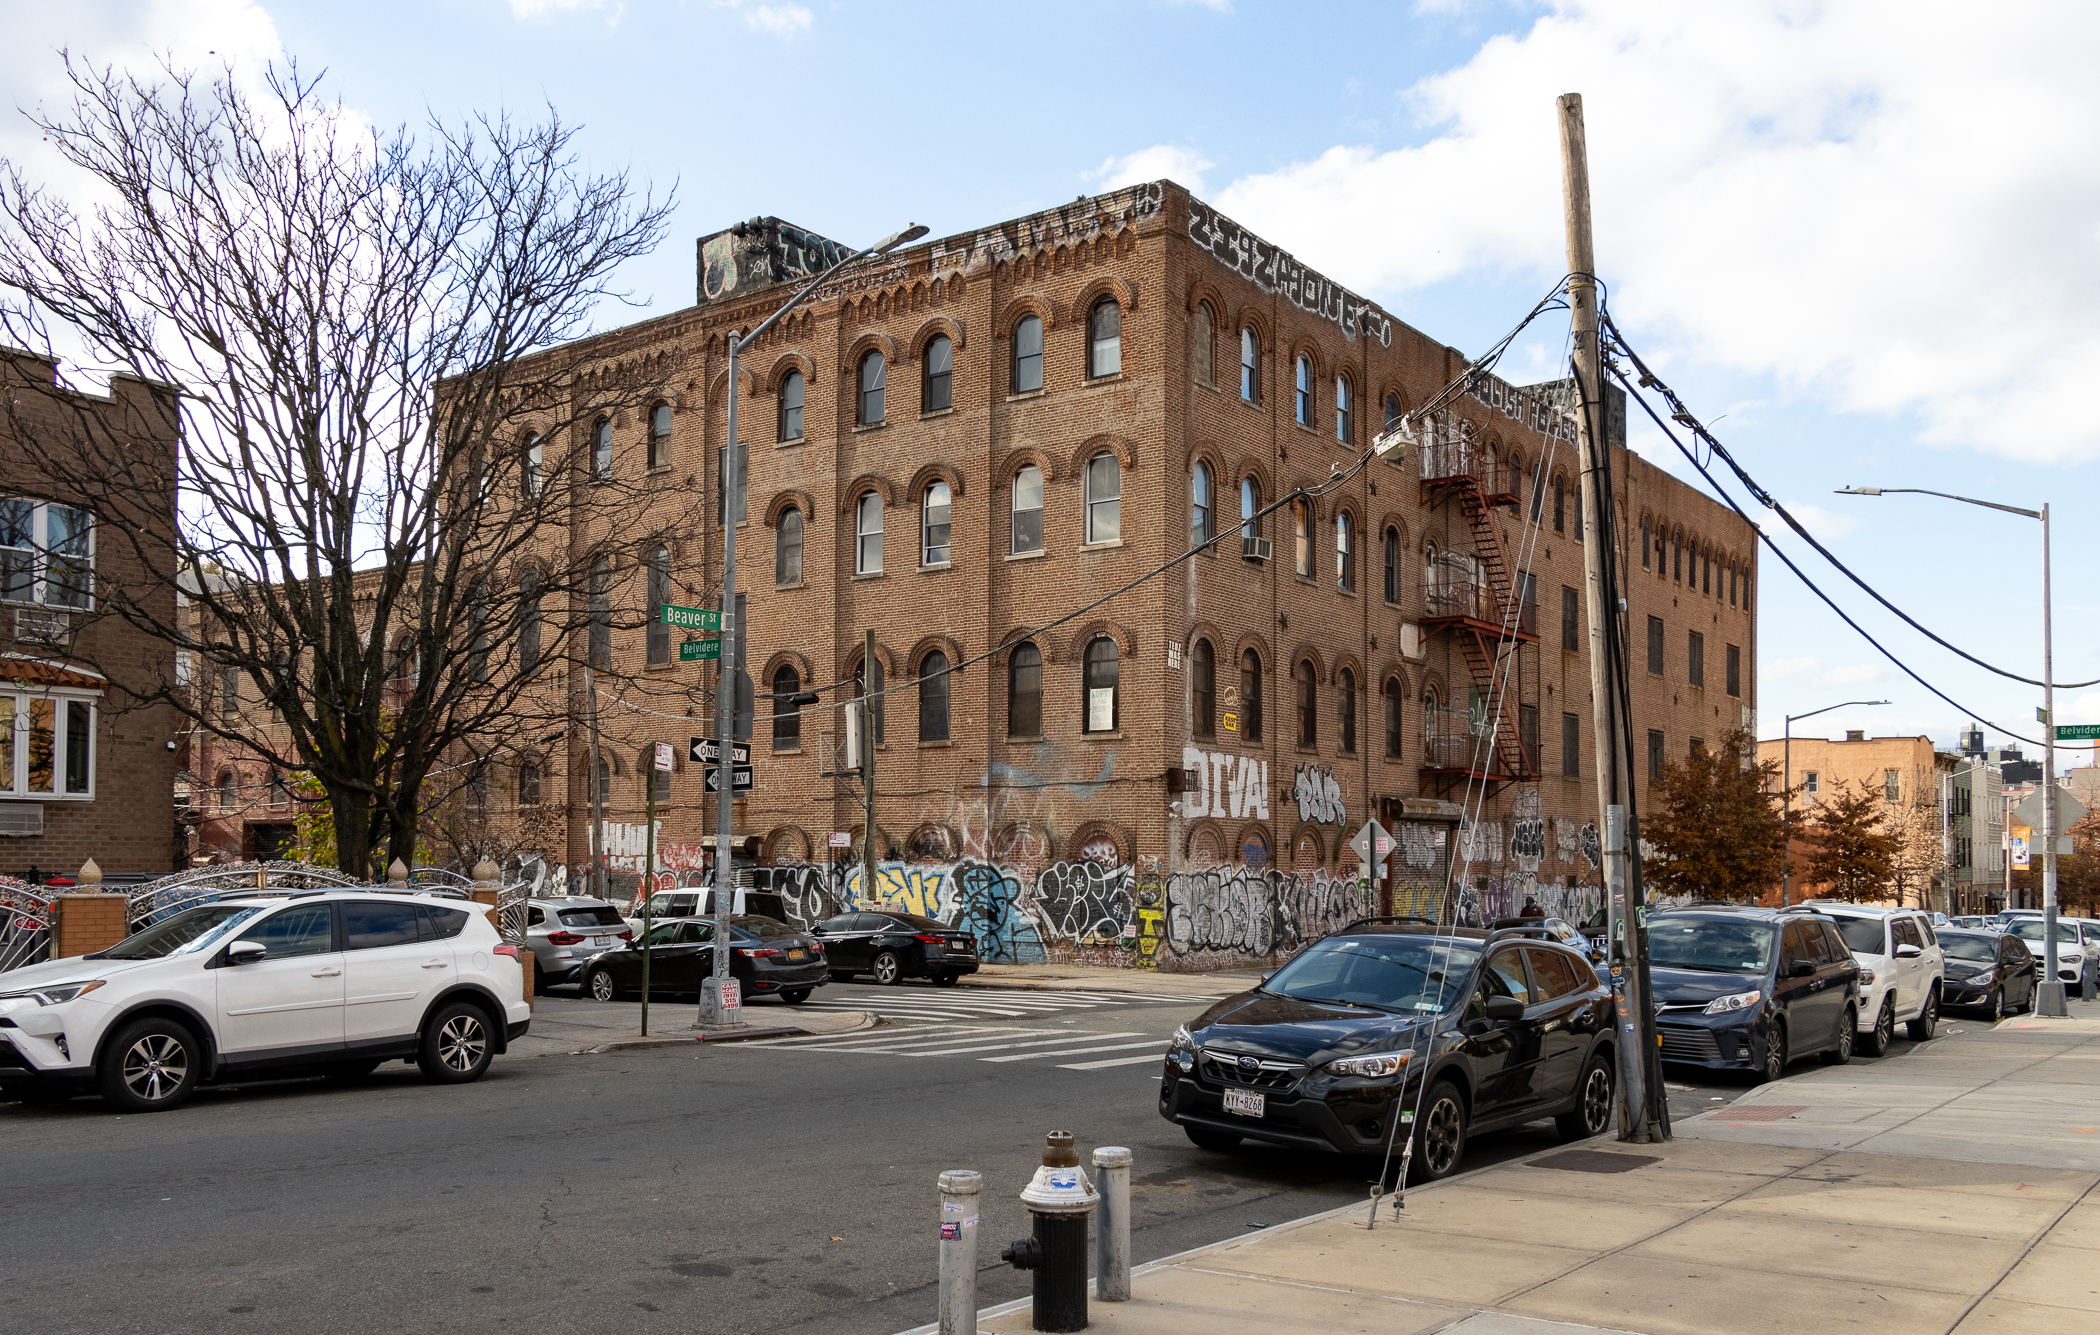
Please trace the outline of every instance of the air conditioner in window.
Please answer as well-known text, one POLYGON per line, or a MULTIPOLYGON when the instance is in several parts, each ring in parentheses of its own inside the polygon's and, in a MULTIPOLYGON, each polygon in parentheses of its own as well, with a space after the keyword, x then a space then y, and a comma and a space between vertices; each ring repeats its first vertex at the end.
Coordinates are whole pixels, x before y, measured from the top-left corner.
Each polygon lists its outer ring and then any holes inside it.
POLYGON ((1261 537, 1242 536, 1242 554, 1244 559, 1257 562, 1265 562, 1271 559, 1273 550, 1271 541, 1261 537))
POLYGON ((15 612, 14 638, 18 641, 49 643, 64 643, 68 634, 68 618, 65 613, 41 608, 18 608, 15 612))
POLYGON ((18 803, 0 803, 0 837, 23 837, 40 836, 44 830, 43 809, 41 804, 18 803))

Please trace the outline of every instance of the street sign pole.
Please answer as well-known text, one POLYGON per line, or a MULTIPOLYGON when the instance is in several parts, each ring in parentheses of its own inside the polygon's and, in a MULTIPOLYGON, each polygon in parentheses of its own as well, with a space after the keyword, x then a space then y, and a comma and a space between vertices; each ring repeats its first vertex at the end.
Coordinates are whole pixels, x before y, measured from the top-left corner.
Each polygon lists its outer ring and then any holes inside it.
MULTIPOLYGON (((727 434, 723 456, 721 504, 724 558, 720 610, 721 656, 718 663, 715 707, 717 744, 725 744, 733 737, 736 651, 736 548, 737 516, 734 510, 739 467, 738 384, 742 338, 732 329, 727 336, 728 356, 727 434)), ((716 833, 713 884, 715 917, 711 972, 704 981, 700 1021, 704 1029, 740 1024, 740 1012, 723 1007, 722 985, 730 976, 729 919, 734 886, 732 847, 733 786, 725 784, 716 795, 716 833)))
POLYGON ((2050 508, 2045 502, 2040 508, 2042 539, 2042 593, 2044 662, 2043 667, 2045 757, 2042 814, 2043 864, 2043 904, 2045 920, 2046 980, 2039 992, 2036 1009, 2043 1016, 2067 1016, 2065 989, 2059 975, 2057 865, 2054 816, 2056 787, 2053 694, 2053 663, 2050 549, 2050 508))

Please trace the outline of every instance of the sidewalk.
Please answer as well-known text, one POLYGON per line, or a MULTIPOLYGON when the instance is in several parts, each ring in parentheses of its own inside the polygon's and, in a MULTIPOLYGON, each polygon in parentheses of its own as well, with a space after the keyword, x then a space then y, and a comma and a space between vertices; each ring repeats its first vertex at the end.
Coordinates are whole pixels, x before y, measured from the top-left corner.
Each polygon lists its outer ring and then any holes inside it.
MULTIPOLYGON (((1875 1066, 1804 1069, 1721 1110, 1679 1123, 1675 1142, 1641 1147, 1600 1140, 1490 1167, 1408 1193, 1405 1213, 1366 1230, 1362 1203, 1138 1268, 1131 1303, 1090 1305, 1092 1329, 1111 1335, 1273 1335, 1342 1331, 1532 1335, 1581 1329, 1684 1335, 1805 1329, 1899 1335, 2084 1329, 2100 1321, 2100 1006, 2074 1005, 2074 1020, 2025 1020, 1936 1042, 1875 1066)), ((985 1335, 1020 1335, 1031 1328, 1025 1301, 980 1314, 985 1335)))
MULTIPOLYGON (((649 1036, 640 1035, 640 1002, 604 1002, 546 995, 537 996, 529 1034, 509 1045, 510 1056, 528 1057, 625 1050, 702 1042, 696 1031, 697 1005, 651 1001, 649 1036)), ((871 1027, 878 1021, 868 1012, 822 1012, 771 1004, 744 1008, 743 1017, 749 1038, 799 1034, 835 1034, 871 1027)), ((708 1042, 726 1041, 711 1035, 708 1042)))

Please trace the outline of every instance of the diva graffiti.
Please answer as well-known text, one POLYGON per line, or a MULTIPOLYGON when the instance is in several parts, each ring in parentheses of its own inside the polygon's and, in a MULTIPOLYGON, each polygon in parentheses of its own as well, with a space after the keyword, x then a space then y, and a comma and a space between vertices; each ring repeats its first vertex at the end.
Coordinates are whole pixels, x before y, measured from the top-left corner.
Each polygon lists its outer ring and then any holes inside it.
POLYGON ((1185 816, 1199 816, 1269 819, 1269 766, 1267 760, 1225 752, 1205 752, 1193 746, 1184 747, 1183 768, 1197 771, 1197 788, 1185 799, 1185 816))

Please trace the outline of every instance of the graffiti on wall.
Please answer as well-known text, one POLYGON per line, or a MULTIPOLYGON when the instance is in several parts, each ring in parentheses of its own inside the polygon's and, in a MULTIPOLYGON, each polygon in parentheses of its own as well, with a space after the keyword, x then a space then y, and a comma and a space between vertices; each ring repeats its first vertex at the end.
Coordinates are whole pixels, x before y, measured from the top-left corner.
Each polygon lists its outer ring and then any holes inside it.
POLYGON ((1347 818, 1341 790, 1331 767, 1301 765, 1296 770, 1292 792, 1302 820, 1320 824, 1344 824, 1347 818))
POLYGON ((1324 871, 1294 873, 1238 867, 1214 867, 1166 877, 1165 939, 1168 950, 1177 957, 1209 953, 1254 956, 1296 951, 1358 919, 1377 913, 1377 892, 1361 879, 1331 876, 1324 871))
POLYGON ((1269 768, 1266 760, 1229 752, 1205 752, 1194 746, 1184 747, 1183 767, 1197 772, 1197 788, 1185 801, 1185 816, 1269 819, 1269 768))
POLYGON ((1335 323, 1349 339, 1360 333, 1377 339, 1382 347, 1391 347, 1393 321, 1373 304, 1297 261, 1290 254, 1266 242, 1204 203, 1190 200, 1189 235, 1192 241, 1268 293, 1279 295, 1302 310, 1335 323))

